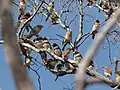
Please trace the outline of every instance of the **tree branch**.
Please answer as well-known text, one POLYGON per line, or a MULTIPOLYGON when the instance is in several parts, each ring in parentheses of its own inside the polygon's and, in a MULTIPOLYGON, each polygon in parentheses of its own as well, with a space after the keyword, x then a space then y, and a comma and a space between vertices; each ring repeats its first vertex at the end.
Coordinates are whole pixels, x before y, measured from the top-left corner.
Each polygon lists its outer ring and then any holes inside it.
POLYGON ((102 29, 103 31, 99 33, 98 34, 95 40, 88 51, 83 59, 79 65, 79 67, 77 71, 76 78, 77 82, 76 83, 76 90, 83 90, 84 82, 84 75, 86 70, 87 64, 88 66, 90 62, 94 56, 97 50, 100 45, 100 44, 104 39, 104 38, 110 30, 115 23, 117 19, 120 15, 120 7, 115 13, 115 15, 110 18, 106 24, 102 29))
POLYGON ((79 24, 80 22, 79 26, 80 24, 79 28, 79 31, 78 36, 76 40, 76 43, 77 45, 82 38, 83 32, 83 16, 84 18, 83 11, 83 0, 78 0, 80 5, 79 6, 78 10, 79 8, 80 18, 79 24))

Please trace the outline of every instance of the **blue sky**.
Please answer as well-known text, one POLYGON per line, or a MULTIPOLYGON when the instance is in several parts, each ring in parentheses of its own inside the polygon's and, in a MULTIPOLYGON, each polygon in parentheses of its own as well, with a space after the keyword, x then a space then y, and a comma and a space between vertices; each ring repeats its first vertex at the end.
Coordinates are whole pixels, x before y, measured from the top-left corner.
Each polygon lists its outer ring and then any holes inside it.
MULTIPOLYGON (((71 87, 76 85, 75 84, 71 85, 75 80, 75 79, 74 75, 68 75, 61 77, 55 82, 55 75, 54 75, 43 67, 39 69, 40 79, 42 87, 42 90, 67 90, 64 88, 73 88, 71 87)), ((0 88, 2 88, 4 90, 16 90, 14 86, 14 83, 12 75, 9 69, 9 66, 6 64, 4 54, 3 45, 0 45, 0 73, 0 88)), ((48 22, 50 21, 45 22, 40 20, 40 17, 34 17, 36 18, 32 21, 31 25, 34 26, 37 24, 40 24, 45 25, 40 33, 41 36, 44 36, 52 38, 58 38, 55 34, 57 33, 63 36, 65 32, 66 31, 59 26, 60 25, 53 26, 48 22)), ((108 47, 108 45, 105 39, 105 44, 102 44, 98 52, 93 60, 95 64, 95 69, 100 68, 106 65, 108 65, 112 68, 114 74, 114 66, 115 65, 111 65, 109 60, 108 53, 108 48, 104 50, 102 48, 103 46, 108 47)), ((95 19, 100 19, 101 23, 104 19, 102 11, 101 14, 100 12, 99 14, 98 9, 94 8, 86 8, 85 11, 85 13, 89 14, 95 17, 95 19)), ((89 39, 84 42, 79 48, 80 53, 83 55, 84 55, 93 41, 90 36, 89 39)), ((70 27, 73 31, 73 40, 74 40, 78 32, 79 18, 78 16, 76 20, 76 21, 73 22, 70 27)), ((30 70, 28 70, 29 77, 30 77, 35 87, 35 90, 38 90, 38 86, 37 75, 33 72, 30 70)), ((88 87, 87 90, 103 90, 108 90, 112 89, 108 86, 104 85, 93 85, 88 87)), ((119 44, 116 45, 116 46, 112 46, 111 51, 112 56, 111 57, 113 61, 113 57, 117 56, 118 58, 120 54, 119 49, 119 44), (118 47, 117 52, 116 50, 117 46, 118 47)), ((84 20, 84 32, 90 32, 91 28, 92 28, 92 23, 93 25, 94 21, 90 22, 85 22, 84 20)), ((74 11, 73 13, 69 15, 69 19, 68 21, 75 15, 73 14, 77 11, 74 11)), ((61 41, 50 41, 51 43, 56 42, 61 46, 61 41)), ((103 73, 103 69, 101 69, 96 71, 100 72, 102 75, 103 73)), ((17 14, 15 13, 13 15, 14 17, 12 18, 16 19, 17 14)), ((115 80, 115 73, 114 75, 113 73, 112 79, 115 80)), ((85 19, 89 20, 90 18, 86 16, 85 15, 85 19)), ((58 12, 60 11, 58 6, 57 8, 56 8, 58 12)), ((39 61, 41 62, 41 60, 39 57, 38 60, 39 61)), ((33 54, 34 56, 37 54, 33 54)))

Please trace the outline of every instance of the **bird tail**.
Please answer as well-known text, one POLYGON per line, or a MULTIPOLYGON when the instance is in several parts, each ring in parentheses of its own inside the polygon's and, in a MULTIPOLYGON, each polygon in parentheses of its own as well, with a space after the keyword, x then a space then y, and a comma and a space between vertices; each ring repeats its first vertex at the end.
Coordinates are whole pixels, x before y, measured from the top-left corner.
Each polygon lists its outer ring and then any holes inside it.
POLYGON ((55 81, 57 81, 58 77, 59 76, 56 76, 55 81))
POLYGON ((92 37, 93 40, 95 38, 95 34, 93 32, 92 37))

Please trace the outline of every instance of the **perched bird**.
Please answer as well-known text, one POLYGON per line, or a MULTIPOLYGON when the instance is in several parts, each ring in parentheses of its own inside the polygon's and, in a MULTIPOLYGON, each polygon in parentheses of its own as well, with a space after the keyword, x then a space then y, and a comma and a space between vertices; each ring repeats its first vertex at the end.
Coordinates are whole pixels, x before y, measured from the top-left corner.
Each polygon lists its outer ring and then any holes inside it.
MULTIPOLYGON (((109 10, 110 6, 110 4, 108 0, 99 0, 99 5, 103 10, 104 11, 109 10)), ((100 8, 99 11, 100 13, 100 8)))
POLYGON ((63 51, 66 45, 71 43, 72 41, 72 30, 71 32, 70 30, 66 32, 64 38, 62 42, 63 47, 62 49, 63 51))
POLYGON ((29 68, 29 66, 31 62, 32 57, 28 54, 30 54, 30 52, 29 48, 22 46, 21 42, 20 44, 19 42, 20 49, 22 53, 25 57, 24 67, 25 66, 29 68))
POLYGON ((19 4, 19 8, 21 16, 23 13, 24 15, 24 11, 26 7, 26 0, 20 0, 19 4))
MULTIPOLYGON (((21 25, 32 16, 31 15, 28 11, 27 13, 23 13, 25 14, 19 16, 18 18, 19 22, 21 25)), ((31 27, 30 22, 28 22, 25 26, 25 28, 28 32, 30 30, 28 29, 32 29, 32 25, 31 27)))
POLYGON ((24 14, 20 16, 20 22, 22 23, 26 21, 26 19, 27 21, 29 17, 30 19, 31 15, 28 11, 27 13, 24 13, 24 14))
POLYGON ((43 48, 43 38, 42 37, 38 37, 33 40, 34 42, 34 46, 39 49, 43 48))
POLYGON ((118 69, 118 62, 120 61, 115 58, 115 68, 116 78, 116 82, 119 84, 113 89, 117 89, 120 85, 120 71, 118 69))
POLYGON ((89 69, 92 70, 93 70, 94 66, 94 64, 93 60, 91 60, 89 65, 88 66, 89 69))
POLYGON ((26 56, 25 57, 29 56, 29 48, 25 47, 20 43, 19 44, 22 55, 26 56))
POLYGON ((31 62, 32 57, 28 56, 26 57, 25 58, 24 66, 29 68, 29 66, 31 62))
POLYGON ((29 34, 29 36, 32 36, 30 38, 34 35, 38 36, 38 34, 41 30, 43 27, 42 25, 36 25, 31 31, 29 34))
POLYGON ((65 71, 69 72, 73 72, 75 69, 75 68, 72 64, 67 62, 70 54, 71 49, 70 48, 66 48, 66 50, 64 50, 62 54, 62 58, 65 60, 65 67, 68 69, 65 71))
POLYGON ((41 57, 44 64, 47 65, 48 64, 47 55, 45 51, 41 52, 41 50, 39 53, 41 57))
POLYGON ((97 19, 94 23, 94 24, 90 33, 92 35, 92 39, 94 39, 96 34, 97 34, 99 29, 100 23, 99 19, 98 21, 97 19))
MULTIPOLYGON (((34 41, 34 45, 37 49, 41 49, 44 48, 43 45, 43 40, 45 40, 41 37, 38 37, 33 40, 34 41)), ((44 64, 46 65, 47 63, 47 55, 45 51, 40 51, 39 53, 44 64)))
POLYGON ((116 82, 120 84, 120 75, 118 74, 116 74, 116 82))
POLYGON ((110 79, 112 75, 112 70, 107 66, 105 67, 104 68, 104 75, 108 78, 110 79))
POLYGON ((57 45, 59 44, 53 43, 53 46, 52 44, 54 51, 54 52, 57 56, 61 57, 62 56, 62 52, 59 46, 57 45))
POLYGON ((71 50, 72 49, 68 48, 67 49, 63 51, 62 56, 63 59, 68 60, 69 55, 71 50))
POLYGON ((61 71, 62 67, 64 66, 63 62, 60 61, 52 58, 53 59, 48 59, 46 67, 51 71, 56 70, 57 70, 57 72, 61 71))
POLYGON ((48 14, 46 20, 47 21, 50 17, 50 21, 54 26, 54 24, 58 24, 59 22, 58 21, 59 17, 57 13, 55 11, 54 6, 54 2, 50 2, 47 9, 48 10, 48 14))
POLYGON ((97 0, 87 0, 87 5, 90 6, 94 4, 97 0))
POLYGON ((43 47, 46 49, 51 49, 51 43, 50 45, 49 41, 45 36, 43 39, 43 47))
POLYGON ((57 13, 55 12, 53 12, 50 17, 50 22, 54 25, 59 23, 59 20, 58 22, 59 18, 59 17, 57 13))
POLYGON ((108 20, 114 11, 111 7, 110 9, 108 9, 104 10, 105 14, 106 21, 107 20, 108 20))
POLYGON ((75 59, 77 66, 83 58, 82 55, 77 51, 79 50, 76 50, 73 52, 74 56, 74 61, 75 59))
POLYGON ((47 9, 48 11, 48 15, 45 21, 47 21, 54 10, 54 2, 50 2, 48 5, 47 9))

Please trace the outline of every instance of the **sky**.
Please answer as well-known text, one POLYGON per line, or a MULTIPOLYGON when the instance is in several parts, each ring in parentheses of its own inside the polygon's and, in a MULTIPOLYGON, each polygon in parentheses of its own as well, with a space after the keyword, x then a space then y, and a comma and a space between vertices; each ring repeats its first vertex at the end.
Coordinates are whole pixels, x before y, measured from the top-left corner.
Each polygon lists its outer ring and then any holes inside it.
MULTIPOLYGON (((75 75, 66 75, 62 77, 58 78, 57 82, 56 80, 55 82, 55 75, 54 75, 46 69, 44 68, 46 67, 41 67, 39 70, 41 86, 42 90, 71 90, 71 88, 75 87, 75 75)), ((14 81, 10 70, 9 67, 5 61, 6 61, 4 53, 4 49, 3 45, 0 45, 0 73, 0 88, 2 88, 2 90, 16 90, 14 83, 14 81)), ((115 80, 114 67, 115 66, 110 64, 108 49, 108 44, 106 40, 107 39, 105 39, 103 44, 101 45, 99 50, 93 60, 95 65, 95 70, 100 73, 103 74, 103 69, 102 67, 106 65, 109 65, 113 71, 113 74, 112 79, 115 80), (104 48, 106 49, 103 49, 104 48)), ((40 33, 40 36, 43 36, 51 38, 60 38, 56 36, 56 33, 62 36, 65 34, 65 30, 63 29, 58 25, 54 26, 49 23, 49 21, 45 22, 43 21, 44 17, 40 16, 36 16, 31 23, 32 26, 34 26, 38 24, 40 24, 45 25, 40 33)), ((92 25, 96 19, 100 19, 101 23, 104 19, 104 17, 102 12, 99 13, 98 11, 99 10, 94 7, 92 8, 85 8, 84 13, 91 15, 96 18, 92 21, 90 22, 86 22, 90 20, 91 20, 91 18, 87 16, 85 16, 84 25, 84 32, 90 32, 92 25), (87 21, 85 21, 86 19, 87 21)), ((80 53, 84 56, 87 51, 88 50, 90 45, 91 45, 93 41, 90 36, 79 48, 80 53)), ((38 90, 38 78, 36 74, 33 71, 29 70, 28 69, 28 74, 35 88, 35 90, 38 90)), ((74 40, 78 33, 79 23, 79 17, 77 17, 77 18, 70 26, 73 32, 73 40, 74 40)), ((119 43, 115 44, 117 45, 111 45, 111 58, 113 62, 113 57, 117 56, 118 58, 119 56, 120 51, 119 43)), ((88 86, 87 89, 88 90, 109 90, 111 89, 109 86, 101 84, 97 84, 97 85, 88 86)), ((17 18, 17 11, 15 6, 13 6, 13 19, 16 20, 17 18)), ((68 21, 70 21, 72 19, 76 12, 76 10, 73 11, 73 12, 68 15, 68 21)), ((61 41, 52 41, 51 39, 50 43, 57 42, 61 47, 61 41)), ((60 11, 60 7, 56 5, 56 9, 59 14, 60 11)), ((37 60, 42 63, 40 56, 39 58, 38 56, 37 60)), ((33 56, 36 56, 35 52, 34 54, 33 52, 33 56)), ((70 57, 72 58, 72 53, 70 57)), ((58 0, 55 2, 56 4, 58 0)), ((111 39, 110 37, 109 39, 111 39)))

